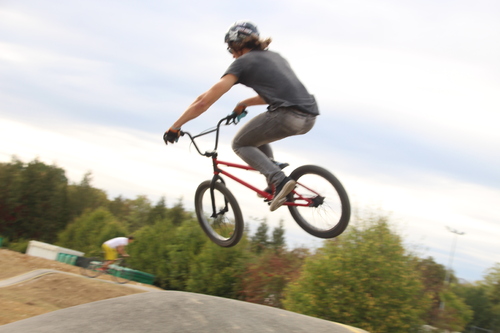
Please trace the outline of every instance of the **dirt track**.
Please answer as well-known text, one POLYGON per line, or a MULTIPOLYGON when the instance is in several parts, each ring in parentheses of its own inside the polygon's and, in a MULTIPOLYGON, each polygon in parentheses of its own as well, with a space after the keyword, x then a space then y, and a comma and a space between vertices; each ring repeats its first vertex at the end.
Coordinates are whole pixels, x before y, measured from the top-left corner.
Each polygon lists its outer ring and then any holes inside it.
MULTIPOLYGON (((40 277, 28 280, 11 286, 0 288, 0 325, 9 323, 45 313, 73 306, 106 299, 138 293, 143 291, 123 285, 104 283, 102 281, 63 274, 48 274, 40 277)), ((38 269, 49 269, 72 273, 80 275, 79 267, 41 258, 31 256, 5 249, 0 249, 0 280, 6 279, 38 269)), ((108 276, 101 278, 110 280, 108 276)))

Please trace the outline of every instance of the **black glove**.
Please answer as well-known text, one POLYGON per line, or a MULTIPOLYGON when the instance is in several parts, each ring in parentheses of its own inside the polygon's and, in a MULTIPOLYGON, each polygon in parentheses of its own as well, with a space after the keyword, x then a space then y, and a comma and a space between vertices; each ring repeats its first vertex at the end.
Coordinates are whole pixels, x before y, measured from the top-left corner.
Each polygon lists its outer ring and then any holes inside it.
POLYGON ((174 143, 178 141, 180 134, 180 129, 174 129, 170 128, 167 132, 164 133, 163 138, 164 142, 168 145, 169 142, 173 144, 174 143))

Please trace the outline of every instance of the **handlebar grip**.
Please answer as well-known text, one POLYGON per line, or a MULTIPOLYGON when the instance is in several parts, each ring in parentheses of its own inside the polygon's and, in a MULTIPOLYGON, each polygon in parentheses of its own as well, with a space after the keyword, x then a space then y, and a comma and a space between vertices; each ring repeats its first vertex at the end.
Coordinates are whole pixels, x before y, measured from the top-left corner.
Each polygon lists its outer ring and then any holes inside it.
POLYGON ((231 122, 232 119, 234 123, 234 118, 231 114, 224 118, 225 122, 226 121, 225 125, 229 125, 233 122, 231 122))

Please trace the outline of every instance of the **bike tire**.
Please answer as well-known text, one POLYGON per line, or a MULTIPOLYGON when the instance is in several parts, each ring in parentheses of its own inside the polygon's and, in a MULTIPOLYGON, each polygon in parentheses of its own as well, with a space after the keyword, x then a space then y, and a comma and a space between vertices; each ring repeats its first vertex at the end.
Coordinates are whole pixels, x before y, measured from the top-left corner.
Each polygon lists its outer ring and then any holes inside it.
POLYGON ((127 266, 126 262, 122 261, 119 265, 115 265, 111 268, 110 273, 111 276, 114 281, 119 284, 124 284, 130 282, 133 278, 133 270, 128 267, 127 266))
POLYGON ((244 222, 240 207, 237 201, 233 195, 222 182, 215 182, 213 190, 216 208, 218 215, 212 218, 213 213, 210 187, 212 182, 206 181, 200 184, 197 189, 195 195, 195 209, 198 221, 202 229, 209 238, 216 244, 222 247, 231 247, 236 245, 241 239, 244 229, 244 222), (223 212, 224 208, 227 208, 227 212, 223 212))
POLYGON ((81 274, 90 278, 95 278, 103 274, 103 272, 98 270, 98 268, 102 267, 104 261, 98 258, 91 258, 88 265, 85 267, 81 267, 81 274))
POLYGON ((351 210, 348 196, 344 188, 338 179, 326 169, 313 165, 304 165, 294 170, 289 176, 297 182, 297 186, 287 198, 287 202, 299 203, 306 202, 300 199, 306 197, 315 200, 308 207, 289 205, 288 208, 293 218, 303 230, 316 237, 327 239, 336 237, 343 233, 347 227, 350 219, 351 210))

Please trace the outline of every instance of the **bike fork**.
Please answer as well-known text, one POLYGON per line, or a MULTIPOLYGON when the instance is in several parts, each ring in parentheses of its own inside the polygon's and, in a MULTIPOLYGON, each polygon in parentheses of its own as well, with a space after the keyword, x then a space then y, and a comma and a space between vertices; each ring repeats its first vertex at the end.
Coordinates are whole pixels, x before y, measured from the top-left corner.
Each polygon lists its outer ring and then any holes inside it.
POLYGON ((214 190, 216 181, 220 181, 224 186, 226 184, 225 183, 223 179, 217 174, 215 174, 211 182, 210 189, 210 193, 212 208, 212 213, 213 211, 211 218, 217 218, 218 215, 222 215, 227 212, 228 212, 228 201, 224 195, 224 207, 218 213, 216 206, 214 190))

